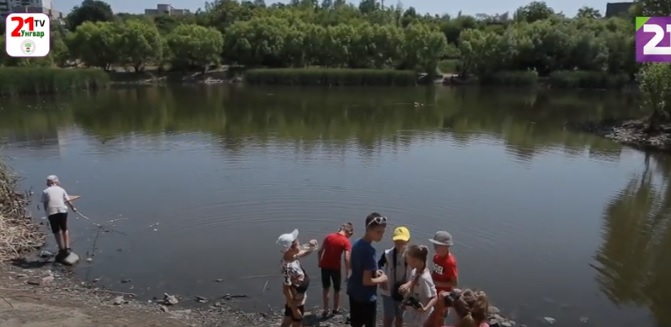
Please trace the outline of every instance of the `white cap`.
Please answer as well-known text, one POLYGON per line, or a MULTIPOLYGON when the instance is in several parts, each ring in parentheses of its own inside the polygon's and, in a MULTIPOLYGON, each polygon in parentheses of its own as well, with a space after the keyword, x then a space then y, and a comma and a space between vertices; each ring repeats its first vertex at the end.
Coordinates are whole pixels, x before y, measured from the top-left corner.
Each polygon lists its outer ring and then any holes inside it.
POLYGON ((298 229, 294 229, 291 233, 288 233, 280 235, 276 243, 280 245, 282 248, 282 252, 285 252, 290 249, 293 243, 298 237, 299 232, 298 229))
POLYGON ((55 175, 51 175, 47 176, 47 181, 56 182, 60 181, 59 180, 57 176, 55 175))

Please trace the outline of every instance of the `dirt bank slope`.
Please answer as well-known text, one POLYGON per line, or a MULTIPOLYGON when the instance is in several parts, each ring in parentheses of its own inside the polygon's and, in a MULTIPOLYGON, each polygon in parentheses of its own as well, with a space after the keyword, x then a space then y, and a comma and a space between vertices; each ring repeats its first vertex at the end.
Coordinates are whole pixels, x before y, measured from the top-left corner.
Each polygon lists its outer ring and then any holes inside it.
MULTIPOLYGON (((196 326, 201 327, 255 327, 259 326, 272 327, 280 325, 281 317, 278 312, 256 313, 247 313, 232 308, 236 304, 230 300, 223 299, 202 304, 188 298, 180 298, 176 305, 164 305, 160 299, 145 301, 136 300, 131 293, 123 293, 106 290, 77 280, 66 268, 40 258, 33 258, 29 260, 16 260, 12 262, 0 263, 0 327, 85 327, 128 326, 147 327, 154 326, 177 327, 196 326)), ((306 320, 306 326, 343 327, 344 317, 337 317, 324 321, 311 314, 306 320)))
POLYGON ((0 316, 2 320, 0 327, 54 327, 58 326, 79 327, 85 327, 96 326, 100 327, 125 326, 156 326, 177 327, 188 326, 174 319, 157 319, 156 315, 145 313, 130 313, 123 310, 96 310, 72 303, 66 303, 62 301, 55 301, 43 298, 13 295, 0 303, 0 316))

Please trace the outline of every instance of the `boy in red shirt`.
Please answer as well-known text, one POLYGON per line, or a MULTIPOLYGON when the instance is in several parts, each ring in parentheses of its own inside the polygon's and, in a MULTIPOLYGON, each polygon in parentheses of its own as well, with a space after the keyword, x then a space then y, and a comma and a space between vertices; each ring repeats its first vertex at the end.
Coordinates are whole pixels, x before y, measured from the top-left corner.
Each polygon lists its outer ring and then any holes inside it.
POLYGON ((336 233, 332 233, 326 236, 319 251, 319 268, 321 268, 321 277, 323 288, 323 300, 324 310, 321 316, 327 317, 329 313, 329 291, 332 282, 334 291, 334 305, 333 314, 338 314, 340 311, 340 289, 342 281, 341 266, 341 257, 344 252, 345 269, 348 277, 350 273, 350 267, 351 244, 349 239, 353 234, 353 224, 349 222, 342 225, 336 233))
MULTIPOLYGON (((434 268, 432 272, 432 278, 435 284, 438 295, 442 292, 450 292, 457 286, 458 276, 458 272, 456 258, 450 253, 450 247, 454 244, 452 238, 451 234, 445 231, 438 231, 430 241, 434 246, 435 254, 433 258, 434 268)), ((427 326, 443 326, 448 310, 443 301, 438 301, 435 309, 427 321, 427 326)))

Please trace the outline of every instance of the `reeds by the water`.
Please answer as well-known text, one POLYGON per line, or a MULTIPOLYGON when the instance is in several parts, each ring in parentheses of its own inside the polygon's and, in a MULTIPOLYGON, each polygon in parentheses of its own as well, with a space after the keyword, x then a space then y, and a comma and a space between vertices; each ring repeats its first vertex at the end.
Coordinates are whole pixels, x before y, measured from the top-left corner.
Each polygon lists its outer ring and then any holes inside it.
POLYGON ((45 242, 45 235, 34 221, 25 215, 25 209, 28 203, 28 198, 27 194, 17 192, 18 186, 18 177, 12 173, 8 166, 0 159, 0 262, 12 259, 41 247, 45 242))
POLYGON ((499 86, 511 86, 522 87, 533 86, 537 85, 538 81, 538 73, 535 71, 530 70, 526 71, 503 71, 486 75, 480 78, 480 83, 484 85, 499 86))
POLYGON ((283 68, 281 69, 251 69, 246 72, 244 79, 246 83, 254 85, 284 85, 307 86, 413 86, 417 84, 417 75, 414 71, 371 69, 349 69, 327 68, 283 68))
POLYGON ((557 71, 552 73, 548 76, 541 79, 536 71, 529 70, 527 71, 504 71, 488 74, 480 78, 480 84, 495 86, 534 86, 540 83, 556 89, 622 89, 631 83, 628 74, 614 74, 603 71, 557 71))
POLYGON ((80 90, 104 88, 109 84, 109 78, 108 74, 101 70, 95 69, 71 69, 49 68, 17 67, 0 67, 0 96, 31 95, 51 94, 71 90, 80 90))
POLYGON ((571 89, 575 88, 592 89, 620 89, 625 87, 632 82, 630 78, 627 74, 613 74, 602 71, 557 71, 550 74, 549 79, 550 85, 554 88, 571 89))

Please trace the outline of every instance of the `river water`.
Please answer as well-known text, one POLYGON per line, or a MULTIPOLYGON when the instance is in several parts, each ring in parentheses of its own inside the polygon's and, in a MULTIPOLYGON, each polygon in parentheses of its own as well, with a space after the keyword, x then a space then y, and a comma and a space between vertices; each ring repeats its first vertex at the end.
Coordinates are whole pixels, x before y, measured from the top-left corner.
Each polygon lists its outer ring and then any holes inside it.
MULTIPOLYGON (((212 87, 132 88, 44 99, 3 99, 0 108, 1 152, 25 179, 24 185, 39 194, 47 174, 58 174, 69 193, 83 196, 76 204, 82 213, 101 224, 119 218, 106 234, 85 220, 71 218, 72 247, 83 256, 92 256, 92 263, 82 262, 76 270, 83 278, 149 298, 167 293, 215 298, 227 293, 251 296, 238 301, 243 308, 260 311, 281 305, 277 235, 299 227, 301 240, 320 239, 348 220, 360 231, 366 214, 376 210, 390 218, 392 226, 408 225, 415 243, 425 244, 436 229, 453 233, 462 287, 482 288, 503 312, 532 327, 544 317, 555 317, 558 326, 671 326, 671 284, 671 258, 670 189, 671 160, 663 155, 649 155, 597 137, 566 131, 564 122, 633 114, 637 104, 621 94, 544 93, 498 89, 345 89, 212 87)), ((319 281, 314 278, 309 304, 320 304, 319 281)), ((316 257, 305 259, 308 273, 317 278, 316 257)), ((391 244, 388 235, 376 248, 380 251, 391 244)), ((39 219, 44 215, 35 209, 34 216, 39 219)))

